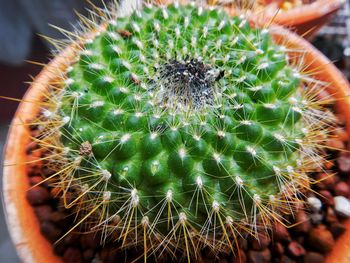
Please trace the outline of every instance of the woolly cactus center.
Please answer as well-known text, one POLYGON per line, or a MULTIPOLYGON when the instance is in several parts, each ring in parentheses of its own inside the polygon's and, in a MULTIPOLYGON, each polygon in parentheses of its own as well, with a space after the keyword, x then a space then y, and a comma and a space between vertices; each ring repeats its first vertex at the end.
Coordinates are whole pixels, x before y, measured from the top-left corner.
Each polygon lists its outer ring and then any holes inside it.
POLYGON ((170 108, 181 109, 187 108, 192 109, 197 109, 212 105, 214 100, 215 84, 223 75, 223 72, 213 68, 209 65, 207 65, 197 59, 187 59, 184 61, 178 61, 175 59, 169 61, 159 69, 159 95, 160 103, 166 107, 170 108))
POLYGON ((284 48, 274 43, 268 30, 251 27, 244 17, 230 17, 220 9, 207 10, 193 5, 174 5, 166 7, 146 6, 127 17, 119 17, 109 21, 106 29, 84 43, 75 63, 68 69, 64 92, 58 111, 65 124, 60 128, 61 141, 67 152, 66 157, 73 165, 74 186, 80 186, 82 193, 79 198, 87 197, 92 206, 101 205, 100 216, 105 219, 96 221, 108 223, 118 216, 123 226, 133 227, 149 224, 153 232, 176 237, 176 233, 168 234, 176 225, 190 222, 195 232, 207 234, 218 233, 218 215, 222 216, 222 222, 252 222, 260 212, 276 206, 276 201, 288 198, 299 185, 303 155, 299 149, 305 135, 303 117, 306 107, 300 89, 300 74, 288 64, 284 48))

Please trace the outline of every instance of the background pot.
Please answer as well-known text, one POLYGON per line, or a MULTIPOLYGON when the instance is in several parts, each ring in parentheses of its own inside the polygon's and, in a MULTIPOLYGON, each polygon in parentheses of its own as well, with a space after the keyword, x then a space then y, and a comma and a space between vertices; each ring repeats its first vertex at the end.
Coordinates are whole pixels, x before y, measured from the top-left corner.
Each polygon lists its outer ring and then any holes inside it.
MULTIPOLYGON (((274 19, 274 23, 281 25, 286 26, 290 28, 294 31, 308 39, 312 39, 315 35, 325 24, 329 22, 332 17, 341 7, 347 0, 318 0, 313 3, 294 8, 287 11, 280 11, 274 19)), ((275 14, 276 11, 267 12, 267 17, 272 18, 275 14)))
MULTIPOLYGON (((256 11, 257 15, 254 15, 254 19, 263 19, 262 24, 270 24, 272 20, 273 23, 287 27, 298 34, 309 40, 311 40, 322 27, 330 21, 332 17, 341 7, 347 0, 317 0, 311 4, 307 4, 284 11, 278 11, 278 2, 283 1, 265 0, 265 4, 271 3, 265 7, 256 11)), ((228 4, 226 8, 233 12, 233 4, 228 4)), ((216 0, 212 0, 216 3, 221 1, 216 0)), ((231 3, 236 2, 231 0, 231 3)))
MULTIPOLYGON (((56 68, 64 69, 68 64, 74 54, 71 47, 67 47, 69 48, 58 56, 46 67, 42 71, 31 86, 25 96, 23 101, 19 106, 10 128, 5 149, 4 156, 5 165, 4 166, 3 188, 5 210, 7 217, 8 228, 21 260, 26 263, 58 263, 63 261, 57 257, 53 253, 52 245, 40 234, 40 229, 39 222, 34 213, 33 209, 26 199, 26 191, 30 188, 26 168, 26 145, 30 142, 29 132, 23 124, 35 116, 38 112, 40 108, 37 102, 41 100, 43 92, 48 88, 48 83, 54 79, 56 68)), ((278 35, 275 35, 276 41, 284 44, 288 38, 288 47, 309 51, 305 54, 304 63, 309 65, 309 69, 318 69, 316 77, 331 84, 327 89, 337 100, 336 105, 336 110, 343 113, 346 119, 350 119, 350 91, 349 84, 342 75, 330 61, 310 44, 295 34, 281 28, 277 28, 278 35)), ((350 262, 350 249, 342 249, 346 246, 350 246, 350 220, 347 225, 347 231, 344 235, 337 243, 335 249, 328 259, 328 262, 350 262), (348 244, 343 244, 344 240, 348 244)), ((350 121, 347 125, 347 130, 350 134, 350 121)))

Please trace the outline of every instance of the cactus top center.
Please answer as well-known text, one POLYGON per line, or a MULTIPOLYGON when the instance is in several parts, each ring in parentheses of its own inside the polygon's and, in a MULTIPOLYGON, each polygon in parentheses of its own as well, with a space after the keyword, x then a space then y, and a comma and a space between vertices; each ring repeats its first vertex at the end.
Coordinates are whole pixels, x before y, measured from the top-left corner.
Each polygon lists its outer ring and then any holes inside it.
POLYGON ((187 58, 183 61, 179 61, 175 59, 172 59, 166 62, 160 69, 156 81, 158 80, 157 94, 159 98, 160 105, 167 108, 171 107, 179 110, 188 109, 201 109, 206 106, 211 106, 214 104, 215 88, 216 82, 223 77, 223 72, 208 65, 197 59, 191 59, 187 58))

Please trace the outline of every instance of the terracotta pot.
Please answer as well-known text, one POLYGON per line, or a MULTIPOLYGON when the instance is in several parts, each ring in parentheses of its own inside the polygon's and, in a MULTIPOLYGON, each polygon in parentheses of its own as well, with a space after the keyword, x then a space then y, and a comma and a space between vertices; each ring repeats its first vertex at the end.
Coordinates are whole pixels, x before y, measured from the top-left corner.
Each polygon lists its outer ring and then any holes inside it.
MULTIPOLYGON (((298 7, 285 11, 279 11, 276 15, 278 5, 273 3, 267 6, 264 12, 259 11, 259 16, 263 16, 268 24, 271 20, 276 24, 285 26, 296 32, 309 40, 313 38, 318 31, 320 30, 322 26, 329 22, 332 17, 341 7, 347 0, 318 0, 314 2, 314 3, 298 7)), ((278 2, 280 1, 265 0, 266 3, 273 2, 278 2)))
MULTIPOLYGON (((41 99, 44 90, 48 88, 48 83, 53 80, 56 67, 65 68, 73 55, 72 48, 68 46, 68 49, 58 56, 46 67, 41 72, 29 89, 19 107, 13 120, 8 134, 7 143, 5 147, 4 158, 5 163, 3 175, 3 185, 4 201, 7 218, 8 228, 21 260, 26 263, 58 263, 63 261, 57 257, 53 253, 52 245, 40 234, 40 229, 39 222, 35 215, 31 206, 26 199, 26 192, 29 188, 28 177, 26 171, 26 146, 30 140, 27 128, 22 124, 35 116, 39 109, 38 103, 41 99)), ((327 90, 337 99, 336 108, 345 115, 346 119, 350 119, 350 90, 349 85, 342 75, 330 61, 305 40, 285 29, 278 28, 279 35, 275 35, 276 41, 285 43, 287 38, 289 47, 307 50, 304 60, 305 64, 309 64, 309 69, 323 70, 315 76, 320 79, 326 81, 331 84, 327 90)), ((328 262, 350 262, 350 249, 346 248, 350 245, 350 220, 347 225, 348 230, 345 234, 337 243, 332 253, 329 257, 328 262)), ((347 130, 350 134, 350 121, 347 125, 347 130)))
POLYGON ((304 36, 305 38, 310 39, 320 30, 322 26, 329 22, 332 17, 341 7, 347 0, 318 0, 313 3, 309 5, 303 5, 303 6, 291 9, 285 12, 279 12, 274 21, 277 24, 289 27, 300 35, 304 36))
POLYGON ((59 263, 63 261, 60 258, 54 255, 52 245, 41 235, 39 222, 32 207, 26 200, 26 192, 30 187, 27 174, 26 163, 26 147, 30 141, 30 135, 27 126, 22 124, 35 117, 41 107, 38 103, 42 100, 43 93, 48 87, 48 83, 54 80, 57 68, 65 69, 73 55, 72 48, 69 48, 53 60, 49 65, 45 67, 37 77, 28 90, 19 106, 10 126, 4 151, 3 188, 4 205, 8 228, 14 245, 21 260, 26 263, 59 263))

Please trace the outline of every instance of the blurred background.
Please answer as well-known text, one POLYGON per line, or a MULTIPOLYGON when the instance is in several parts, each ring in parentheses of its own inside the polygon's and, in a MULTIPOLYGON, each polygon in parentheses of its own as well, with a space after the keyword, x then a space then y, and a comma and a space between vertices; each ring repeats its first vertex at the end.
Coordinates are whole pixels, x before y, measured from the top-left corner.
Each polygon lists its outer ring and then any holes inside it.
MULTIPOLYGON (((86 0, 0 0, 0 96, 4 96, 16 98, 21 98, 29 85, 25 83, 31 80, 30 76, 36 76, 40 71, 42 67, 31 64, 25 61, 34 61, 42 63, 47 63, 50 58, 50 50, 52 47, 39 35, 43 35, 55 38, 64 38, 57 30, 48 25, 51 24, 68 30, 73 28, 77 23, 77 16, 75 12, 87 14, 89 5, 86 0)), ((314 45, 329 57, 344 73, 350 79, 350 0, 349 0, 334 18, 331 24, 324 28, 322 30, 314 41, 314 45)), ((19 261, 9 238, 2 209, 0 207, 0 263, 17 263, 19 261)), ((8 127, 11 119, 19 103, 0 99, 0 150, 2 153, 8 127)), ((91 0, 91 2, 101 6, 101 0, 91 0)), ((104 0, 105 4, 113 0, 104 0)))

